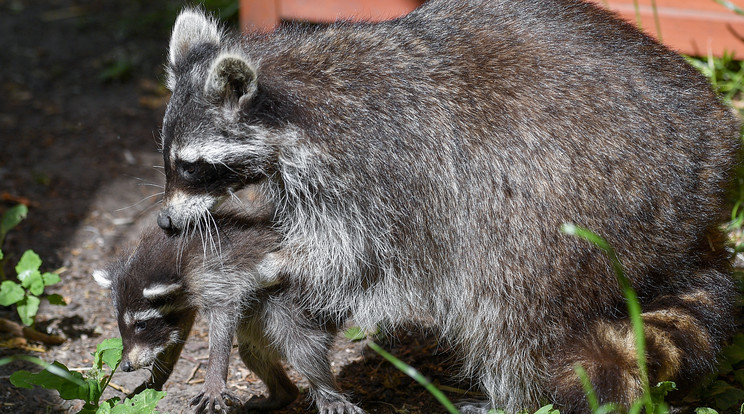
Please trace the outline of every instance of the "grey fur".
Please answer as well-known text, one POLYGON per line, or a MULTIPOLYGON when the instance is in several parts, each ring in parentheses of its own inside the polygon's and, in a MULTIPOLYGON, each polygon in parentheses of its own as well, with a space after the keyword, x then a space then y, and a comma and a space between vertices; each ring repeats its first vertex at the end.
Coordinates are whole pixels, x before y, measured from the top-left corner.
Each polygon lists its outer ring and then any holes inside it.
MULTIPOLYGON (((730 325, 732 288, 728 259, 718 225, 723 219, 725 193, 737 160, 739 124, 732 112, 721 104, 704 78, 677 55, 597 6, 577 0, 431 0, 405 18, 377 24, 343 23, 311 28, 288 26, 267 35, 229 36, 207 18, 193 19, 197 11, 187 10, 174 29, 168 82, 173 92, 163 124, 163 149, 167 182, 164 206, 157 224, 171 231, 185 229, 209 214, 208 210, 245 185, 258 183, 274 209, 274 226, 280 237, 280 270, 301 282, 305 307, 341 322, 350 315, 366 330, 415 322, 431 324, 462 354, 465 374, 477 377, 491 404, 514 412, 550 399, 570 407, 581 404, 555 374, 564 370, 559 361, 585 360, 591 352, 571 354, 569 345, 579 337, 594 345, 593 333, 605 328, 602 321, 625 323, 622 298, 604 254, 588 244, 560 233, 561 223, 572 222, 601 233, 616 248, 647 309, 678 309, 659 298, 705 297, 717 304, 694 316, 707 338, 705 348, 682 362, 674 377, 694 377, 712 368, 715 353, 730 325), (228 56, 245 62, 215 76, 215 63, 228 56), (221 79, 232 88, 217 88, 207 79, 221 79), (215 89, 234 93, 213 99, 215 89)), ((609 376, 597 365, 597 382, 609 376)))

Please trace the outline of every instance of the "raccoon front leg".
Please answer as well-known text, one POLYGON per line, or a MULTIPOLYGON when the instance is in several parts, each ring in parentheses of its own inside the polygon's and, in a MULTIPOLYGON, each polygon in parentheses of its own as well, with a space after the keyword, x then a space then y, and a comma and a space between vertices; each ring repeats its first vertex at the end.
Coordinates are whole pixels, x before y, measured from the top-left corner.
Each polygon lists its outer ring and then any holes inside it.
POLYGON ((204 385, 200 394, 193 398, 190 405, 195 407, 195 413, 226 413, 229 405, 234 405, 239 400, 226 391, 226 383, 229 361, 233 338, 237 325, 239 314, 234 307, 230 307, 209 309, 206 313, 209 321, 209 356, 204 385))
POLYGON ((168 379, 172 373, 175 365, 178 360, 195 321, 196 312, 192 312, 186 317, 181 325, 178 340, 175 344, 168 348, 160 355, 153 364, 151 374, 149 378, 128 395, 128 398, 138 394, 146 389, 152 389, 161 390, 164 384, 168 379))

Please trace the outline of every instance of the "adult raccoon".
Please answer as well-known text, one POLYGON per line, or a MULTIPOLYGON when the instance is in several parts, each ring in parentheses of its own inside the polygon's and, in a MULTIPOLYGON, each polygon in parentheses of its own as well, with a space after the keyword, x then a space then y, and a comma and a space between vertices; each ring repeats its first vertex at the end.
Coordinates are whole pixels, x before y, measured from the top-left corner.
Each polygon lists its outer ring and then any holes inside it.
POLYGON ((597 249, 558 231, 563 222, 578 223, 603 235, 615 247, 641 299, 648 335, 651 380, 696 378, 712 368, 715 355, 730 326, 733 285, 721 230, 726 188, 738 158, 738 118, 719 101, 704 78, 677 55, 601 8, 579 0, 432 0, 403 18, 377 24, 343 22, 319 27, 285 26, 268 35, 231 36, 198 10, 186 10, 177 19, 170 43, 167 84, 173 93, 164 119, 162 146, 167 183, 158 225, 169 231, 182 231, 209 214, 209 210, 237 189, 256 183, 274 208, 274 227, 280 236, 281 271, 303 282, 308 305, 341 321, 350 314, 366 330, 426 319, 462 354, 464 373, 477 378, 489 401, 477 411, 492 406, 517 411, 550 399, 568 410, 585 408, 583 393, 571 367, 583 363, 602 401, 632 402, 640 393, 623 298, 606 257, 597 249))
POLYGON ((310 381, 310 395, 321 408, 321 413, 332 413, 335 406, 353 407, 337 390, 327 356, 336 328, 331 321, 321 323, 304 312, 298 288, 274 271, 271 251, 277 247, 277 236, 266 223, 218 215, 213 223, 217 228, 201 234, 216 244, 205 243, 205 239, 197 236, 169 237, 159 230, 145 233, 136 248, 109 265, 107 269, 94 272, 94 278, 102 287, 110 289, 120 332, 123 342, 122 369, 127 372, 146 367, 151 367, 152 376, 133 392, 137 393, 146 387, 161 389, 171 374, 186 341, 197 313, 201 313, 209 323, 209 359, 202 392, 191 401, 197 412, 226 412, 229 404, 237 404, 237 400, 226 391, 226 380, 233 339, 237 335, 240 356, 244 363, 263 380, 269 391, 269 398, 246 402, 242 409, 267 410, 279 408, 294 401, 298 394, 297 388, 289 379, 279 361, 283 358, 310 381))

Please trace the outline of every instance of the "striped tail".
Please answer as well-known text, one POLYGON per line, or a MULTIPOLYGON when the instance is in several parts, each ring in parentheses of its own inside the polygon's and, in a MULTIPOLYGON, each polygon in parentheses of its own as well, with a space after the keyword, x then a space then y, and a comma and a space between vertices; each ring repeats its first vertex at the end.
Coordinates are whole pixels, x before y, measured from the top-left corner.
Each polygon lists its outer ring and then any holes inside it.
MULTIPOLYGON (((646 355, 649 384, 654 385, 661 381, 675 381, 679 388, 689 386, 714 369, 716 356, 733 325, 732 313, 735 287, 726 273, 708 269, 693 277, 696 286, 686 286, 683 292, 659 297, 643 307, 645 311, 641 314, 646 338, 646 355)), ((578 364, 584 368, 601 404, 613 402, 628 407, 642 396, 643 391, 633 331, 629 318, 615 320, 597 320, 587 334, 567 340, 553 357, 550 384, 555 402, 561 407, 561 412, 589 412, 587 399, 581 383, 573 368, 578 364)))

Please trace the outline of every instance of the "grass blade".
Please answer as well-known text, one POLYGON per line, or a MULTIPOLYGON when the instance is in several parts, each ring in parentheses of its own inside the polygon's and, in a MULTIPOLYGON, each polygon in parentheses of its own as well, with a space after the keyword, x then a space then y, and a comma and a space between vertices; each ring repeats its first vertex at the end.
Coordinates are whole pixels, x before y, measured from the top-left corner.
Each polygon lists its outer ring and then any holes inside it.
POLYGON ((414 368, 400 360, 380 347, 380 346, 370 340, 368 346, 391 363, 398 369, 418 382, 422 385, 446 408, 449 413, 458 414, 459 412, 456 407, 452 404, 450 400, 425 377, 414 368))
POLYGON ((744 9, 741 8, 731 2, 727 0, 713 0, 717 3, 740 15, 744 15, 744 9))
POLYGON ((643 398, 645 407, 647 413, 653 413, 653 405, 651 399, 645 354, 646 345, 640 305, 636 294, 629 280, 625 275, 623 267, 611 245, 605 239, 589 230, 566 222, 561 228, 564 233, 582 238, 588 241, 604 251, 609 258, 617 280, 625 296, 629 314, 635 338, 637 361, 639 369, 639 374, 644 394, 643 398))

